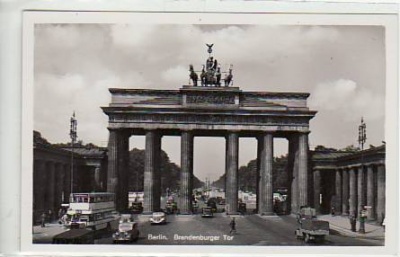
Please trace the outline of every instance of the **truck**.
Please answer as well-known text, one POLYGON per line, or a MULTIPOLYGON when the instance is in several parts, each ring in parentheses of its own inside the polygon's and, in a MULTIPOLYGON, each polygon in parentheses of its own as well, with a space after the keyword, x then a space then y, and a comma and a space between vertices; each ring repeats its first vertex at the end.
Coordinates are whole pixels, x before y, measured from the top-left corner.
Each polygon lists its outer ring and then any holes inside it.
POLYGON ((300 212, 297 215, 297 219, 299 226, 296 230, 295 234, 298 239, 304 239, 305 242, 308 243, 312 241, 319 243, 321 243, 325 240, 325 236, 329 235, 329 222, 320 220, 317 219, 315 209, 310 207, 305 206, 300 208, 300 212))

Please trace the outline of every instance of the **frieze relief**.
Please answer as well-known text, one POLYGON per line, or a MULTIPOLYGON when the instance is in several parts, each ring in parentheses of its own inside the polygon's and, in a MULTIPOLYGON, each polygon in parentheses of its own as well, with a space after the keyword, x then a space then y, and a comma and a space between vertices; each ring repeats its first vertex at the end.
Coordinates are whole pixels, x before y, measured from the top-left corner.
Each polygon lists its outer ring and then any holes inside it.
POLYGON ((235 104, 235 96, 233 95, 187 95, 186 98, 186 103, 189 104, 235 104))
POLYGON ((164 124, 184 123, 185 124, 204 124, 227 125, 237 124, 242 125, 296 125, 301 126, 308 125, 309 117, 279 117, 248 115, 218 115, 214 114, 194 115, 185 115, 163 114, 148 114, 144 115, 138 114, 115 114, 110 116, 110 122, 135 123, 151 123, 155 124, 159 123, 164 124))

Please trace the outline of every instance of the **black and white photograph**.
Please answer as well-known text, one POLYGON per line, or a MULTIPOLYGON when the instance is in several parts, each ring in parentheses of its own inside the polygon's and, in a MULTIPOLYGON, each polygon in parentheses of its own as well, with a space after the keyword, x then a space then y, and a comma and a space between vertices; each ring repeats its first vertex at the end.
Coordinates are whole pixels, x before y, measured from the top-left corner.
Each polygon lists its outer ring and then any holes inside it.
POLYGON ((396 214, 387 211, 396 195, 388 195, 390 188, 397 185, 392 165, 388 165, 387 147, 396 143, 388 122, 390 88, 388 75, 393 63, 389 59, 390 21, 360 17, 347 23, 335 16, 328 22, 309 22, 307 18, 263 14, 262 18, 249 14, 169 15, 137 13, 133 14, 103 14, 26 12, 24 16, 24 71, 29 125, 23 132, 30 131, 29 168, 21 173, 27 186, 21 195, 30 204, 22 209, 26 227, 21 230, 28 244, 38 249, 48 247, 73 250, 76 245, 83 245, 89 250, 100 244, 119 251, 158 246, 196 246, 249 246, 257 252, 271 247, 296 248, 299 252, 326 247, 337 253, 350 246, 382 251, 388 246, 388 231, 393 233, 394 228, 387 225, 397 222, 396 214))

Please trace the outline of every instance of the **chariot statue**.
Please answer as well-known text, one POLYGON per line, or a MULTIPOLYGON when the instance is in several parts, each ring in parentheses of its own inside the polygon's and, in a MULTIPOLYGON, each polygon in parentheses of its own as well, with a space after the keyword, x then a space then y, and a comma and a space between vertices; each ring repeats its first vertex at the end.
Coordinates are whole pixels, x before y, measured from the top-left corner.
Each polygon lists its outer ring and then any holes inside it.
POLYGON ((200 76, 200 85, 203 87, 221 87, 221 79, 223 84, 226 88, 233 84, 233 69, 231 64, 227 72, 221 72, 221 67, 217 60, 212 56, 212 52, 213 52, 212 48, 214 44, 205 44, 208 48, 207 52, 210 54, 203 66, 199 77, 192 64, 189 65, 189 76, 194 86, 198 86, 198 81, 200 76), (222 74, 226 75, 222 80, 222 74))

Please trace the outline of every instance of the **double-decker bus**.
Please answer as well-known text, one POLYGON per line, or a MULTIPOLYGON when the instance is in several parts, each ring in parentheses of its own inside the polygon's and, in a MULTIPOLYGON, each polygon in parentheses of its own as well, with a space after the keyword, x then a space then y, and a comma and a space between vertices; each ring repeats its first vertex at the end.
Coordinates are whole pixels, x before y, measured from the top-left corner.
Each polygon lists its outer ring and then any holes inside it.
POLYGON ((75 223, 82 224, 87 228, 95 230, 106 229, 108 230, 117 229, 118 227, 120 217, 115 208, 115 195, 112 193, 100 192, 102 193, 72 193, 70 197, 70 203, 69 208, 67 212, 68 217, 68 221, 66 225, 68 227, 75 223))

